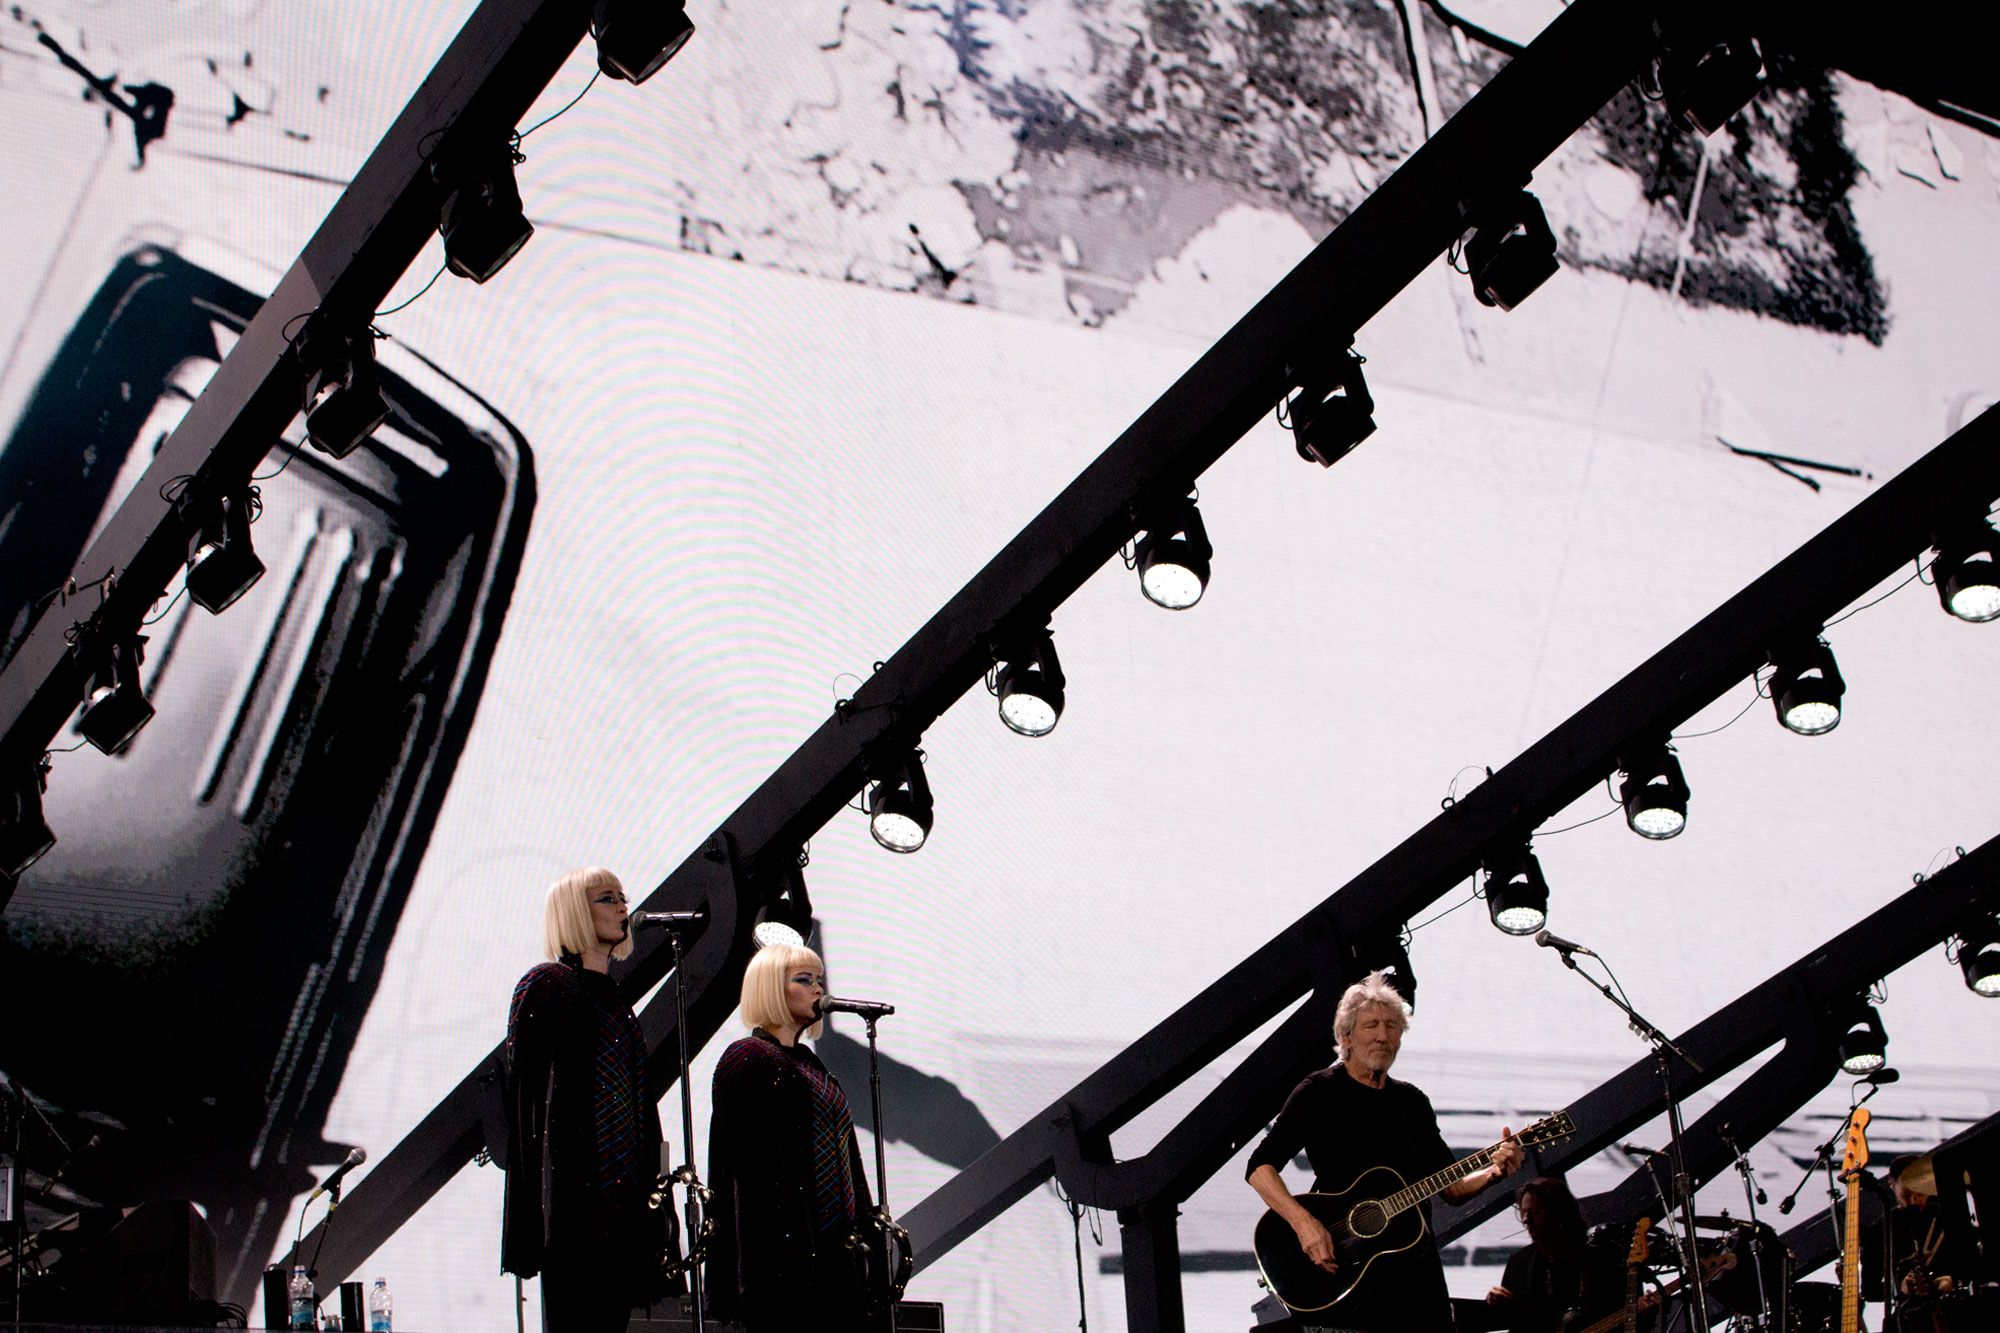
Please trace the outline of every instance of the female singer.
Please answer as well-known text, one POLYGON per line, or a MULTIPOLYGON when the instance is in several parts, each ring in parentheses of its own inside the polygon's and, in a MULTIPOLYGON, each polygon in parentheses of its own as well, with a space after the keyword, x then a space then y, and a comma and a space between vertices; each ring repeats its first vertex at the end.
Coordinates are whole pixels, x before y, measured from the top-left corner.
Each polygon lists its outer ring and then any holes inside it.
POLYGON ((741 1319, 750 1333, 787 1333, 805 1327, 842 1333, 864 1327, 862 1286, 854 1228, 872 1206, 847 1101, 839 1084, 800 1037, 816 1038, 821 1029, 817 1005, 827 995, 823 965, 816 953, 801 946, 769 945, 756 952, 746 969, 741 989, 740 1014, 752 1032, 725 1050, 714 1075, 709 1161, 716 1232, 708 1258, 707 1283, 716 1316, 741 1319))
POLYGON ((635 1016, 607 974, 609 962, 631 954, 625 896, 619 879, 608 869, 570 871, 548 889, 544 914, 545 962, 529 970, 515 987, 509 1014, 507 1053, 509 1120, 502 1267, 524 1277, 541 1274, 544 1326, 551 1333, 623 1333, 633 1307, 650 1295, 649 1273, 656 1272, 664 1224, 645 1202, 659 1171, 661 1132, 656 1103, 645 1087, 643 1038, 635 1016))

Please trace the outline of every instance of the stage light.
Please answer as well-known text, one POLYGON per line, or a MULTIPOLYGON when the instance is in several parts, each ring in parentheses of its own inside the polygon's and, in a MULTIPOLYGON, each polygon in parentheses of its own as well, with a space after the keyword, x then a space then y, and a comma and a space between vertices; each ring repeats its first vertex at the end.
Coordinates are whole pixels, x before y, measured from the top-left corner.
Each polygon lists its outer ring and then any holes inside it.
POLYGON ((55 845, 56 838, 43 816, 42 795, 45 791, 50 762, 44 754, 35 764, 14 770, 0 782, 0 878, 16 879, 55 845))
POLYGON ((871 834, 876 842, 888 850, 899 853, 912 853, 924 845, 933 824, 933 800, 924 774, 921 751, 911 750, 894 762, 879 778, 870 791, 868 801, 871 834))
POLYGON ((431 174, 440 194, 439 225, 448 265, 454 273, 482 284, 497 274, 531 237, 534 226, 526 219, 514 173, 515 164, 525 160, 516 149, 511 135, 492 135, 449 145, 431 160, 431 174))
POLYGON ((1019 735, 1037 737, 1049 734, 1059 721, 1065 703, 1065 680, 1049 633, 1045 630, 1027 642, 1013 647, 1011 656, 997 667, 995 687, 999 714, 1004 724, 1019 735))
POLYGON ((1864 1075, 1882 1068, 1886 1061, 1887 1037, 1878 1013, 1873 1006, 1863 1003, 1855 1010, 1838 1045, 1841 1068, 1849 1075, 1864 1075))
POLYGON ((253 549, 250 526, 262 507, 256 488, 247 485, 209 500, 200 507, 205 511, 190 538, 185 583, 190 599, 214 615, 228 608, 262 577, 266 568, 253 549))
POLYGON ((1648 839, 1666 839, 1679 835, 1685 828, 1690 791, 1678 762, 1670 746, 1662 744, 1640 752, 1620 765, 1626 774, 1620 791, 1629 828, 1648 839))
POLYGON ((791 864, 782 872, 776 890, 759 910, 753 929, 753 938, 759 948, 777 944, 805 946, 813 930, 812 908, 801 864, 791 864))
POLYGON ((145 637, 136 634, 113 640, 101 648, 86 691, 77 727, 86 740, 105 754, 118 754, 154 715, 154 709, 143 692, 140 675, 145 637))
POLYGON ((1778 718, 1785 727, 1801 735, 1821 735, 1839 725, 1844 684, 1829 646, 1817 638, 1794 643, 1771 653, 1774 671, 1769 684, 1778 718))
POLYGON ((596 0, 590 31, 597 42, 599 67, 605 74, 636 84, 642 83, 676 55, 695 29, 685 12, 684 0, 596 0))
POLYGON ((310 372, 305 392, 307 433, 310 444, 337 459, 345 458, 383 424, 391 411, 379 384, 373 348, 373 335, 364 329, 358 336, 309 330, 300 343, 299 354, 310 372))
POLYGON ((1532 934, 1546 925, 1549 889, 1531 845, 1524 841, 1490 854, 1485 861, 1487 876, 1485 891, 1490 918, 1494 926, 1506 933, 1519 936, 1532 934))
POLYGON ((1186 609, 1198 603, 1208 582, 1213 551, 1196 504, 1191 500, 1179 500, 1157 509, 1135 549, 1135 561, 1144 595, 1157 605, 1174 610, 1186 609))
POLYGON ((1961 619, 1978 624, 2000 618, 2000 536, 1983 514, 1941 535, 1936 544, 1938 554, 1930 569, 1943 609, 1961 619))
POLYGON ((1510 312, 1559 269, 1556 240, 1540 204, 1533 194, 1522 190, 1475 219, 1475 229, 1463 252, 1475 294, 1480 303, 1510 312))
POLYGON ((1417 980, 1403 938, 1405 926, 1398 926, 1363 936, 1348 950, 1354 965, 1350 979, 1359 979, 1378 971, 1384 974, 1385 980, 1413 1011, 1417 989, 1417 980))
POLYGON ((2000 997, 2000 916, 1987 916, 1976 925, 1961 932, 1956 943, 1957 958, 1967 986, 1977 994, 1986 997, 2000 997))
POLYGON ((1350 346, 1325 369, 1302 373, 1300 388, 1285 402, 1285 420, 1295 436, 1295 448, 1302 458, 1330 467, 1375 431, 1374 403, 1361 368, 1364 360, 1350 346))
POLYGON ((1712 41, 1678 44, 1660 55, 1657 80, 1669 114, 1704 136, 1713 134, 1757 95, 1762 86, 1763 61, 1753 40, 1747 33, 1735 33, 1712 41))

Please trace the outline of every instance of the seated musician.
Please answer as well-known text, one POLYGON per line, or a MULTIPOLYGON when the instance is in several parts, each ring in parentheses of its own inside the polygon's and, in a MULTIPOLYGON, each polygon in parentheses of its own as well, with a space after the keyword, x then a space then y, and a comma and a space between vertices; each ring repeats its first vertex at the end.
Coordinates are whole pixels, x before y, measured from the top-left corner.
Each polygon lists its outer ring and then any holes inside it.
POLYGON ((1526 1182, 1520 1189, 1516 1207, 1532 1242, 1509 1257, 1500 1284, 1489 1291, 1487 1301, 1510 1333, 1555 1333, 1621 1306, 1616 1257, 1607 1258, 1590 1243, 1578 1203, 1562 1176, 1542 1176, 1526 1182))
MULTIPOLYGON (((1379 971, 1348 987, 1337 1008, 1333 1030, 1341 1061, 1306 1077, 1291 1093, 1271 1129, 1248 1159, 1247 1179, 1268 1207, 1290 1224, 1307 1258, 1330 1275, 1341 1268, 1329 1230, 1286 1188, 1279 1169, 1303 1149, 1315 1173, 1314 1192, 1343 1192, 1371 1167, 1389 1167, 1410 1183, 1448 1167, 1453 1160, 1428 1099, 1416 1086, 1387 1076, 1409 1022, 1409 1008, 1379 971)), ((1331 1309, 1305 1317, 1309 1327, 1387 1333, 1451 1333, 1453 1318, 1440 1258, 1425 1209, 1423 1233, 1408 1248, 1363 1259, 1364 1274, 1331 1309)), ((1493 1152, 1492 1163, 1443 1189, 1446 1198, 1465 1199, 1518 1169, 1525 1156, 1508 1131, 1493 1152)))
POLYGON ((1936 1298, 1953 1292, 1973 1271, 1971 1257, 1949 1236, 1936 1197, 1933 1167, 1929 1155, 1901 1154, 1892 1161, 1890 1172, 1896 1205, 1889 1214, 1889 1255, 1906 1326, 1931 1329, 1930 1310, 1936 1298), (1921 1323, 1913 1322, 1909 1316, 1919 1316, 1921 1323))

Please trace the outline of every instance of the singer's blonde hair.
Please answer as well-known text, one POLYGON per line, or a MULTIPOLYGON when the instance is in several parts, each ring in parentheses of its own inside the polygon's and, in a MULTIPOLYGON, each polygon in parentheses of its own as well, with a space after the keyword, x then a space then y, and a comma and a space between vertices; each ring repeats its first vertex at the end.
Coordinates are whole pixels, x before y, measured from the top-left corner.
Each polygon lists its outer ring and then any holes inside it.
MULTIPOLYGON (((789 977, 798 970, 809 969, 816 974, 824 974, 824 965, 819 955, 809 948, 786 944, 771 944, 758 949, 746 967, 740 994, 740 1014, 746 1026, 774 1032, 793 1023, 788 1003, 786 989, 789 977)), ((816 1021, 799 1034, 816 1040, 824 1023, 816 1021)))
MULTIPOLYGON (((602 890, 609 888, 624 893, 622 881, 611 871, 600 866, 571 870, 559 878, 546 892, 544 920, 544 949, 547 960, 557 961, 565 954, 583 955, 599 943, 590 900, 602 890)), ((611 958, 621 960, 630 956, 633 946, 629 929, 626 936, 611 949, 611 958)))
POLYGON ((1380 1006, 1396 1014, 1401 1030, 1408 1030, 1411 1010, 1401 995, 1388 983, 1385 973, 1378 970, 1349 986, 1338 1003, 1334 1023, 1334 1035, 1343 1059, 1362 1010, 1367 1007, 1380 1006))

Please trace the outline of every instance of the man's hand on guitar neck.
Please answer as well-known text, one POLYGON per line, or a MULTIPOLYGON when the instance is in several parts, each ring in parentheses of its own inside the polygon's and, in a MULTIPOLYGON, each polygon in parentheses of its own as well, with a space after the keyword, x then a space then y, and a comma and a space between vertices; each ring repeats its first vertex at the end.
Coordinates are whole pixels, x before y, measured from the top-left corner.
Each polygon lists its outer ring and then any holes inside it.
POLYGON ((1491 1150, 1490 1165, 1445 1188, 1442 1192, 1446 1198, 1454 1201, 1463 1200, 1479 1193, 1496 1181, 1510 1176, 1520 1169, 1525 1160, 1524 1150, 1515 1139, 1510 1128, 1504 1127, 1501 1139, 1491 1150))

